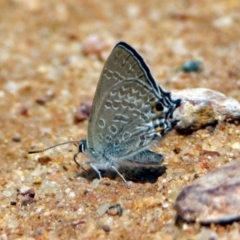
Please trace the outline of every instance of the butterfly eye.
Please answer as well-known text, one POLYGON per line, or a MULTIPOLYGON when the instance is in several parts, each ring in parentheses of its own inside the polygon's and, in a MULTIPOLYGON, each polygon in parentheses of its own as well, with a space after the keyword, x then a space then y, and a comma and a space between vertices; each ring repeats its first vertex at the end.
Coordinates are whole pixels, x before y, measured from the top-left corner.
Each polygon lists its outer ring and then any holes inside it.
POLYGON ((83 139, 79 142, 79 145, 78 149, 79 147, 79 152, 83 152, 84 153, 86 149, 86 141, 87 140, 83 139))
POLYGON ((164 107, 162 103, 160 102, 158 102, 154 104, 153 108, 154 112, 159 113, 161 113, 164 109, 164 107))

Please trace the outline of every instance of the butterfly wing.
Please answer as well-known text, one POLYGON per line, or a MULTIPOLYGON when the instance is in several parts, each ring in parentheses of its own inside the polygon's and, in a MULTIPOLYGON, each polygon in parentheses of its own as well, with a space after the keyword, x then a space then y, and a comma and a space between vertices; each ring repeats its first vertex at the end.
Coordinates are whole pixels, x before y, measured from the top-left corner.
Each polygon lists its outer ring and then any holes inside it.
POLYGON ((172 100, 169 93, 163 91, 156 83, 152 76, 148 67, 142 58, 132 47, 125 43, 121 42, 115 46, 105 64, 97 87, 89 120, 87 147, 93 149, 101 155, 111 159, 117 158, 119 160, 124 159, 140 151, 149 147, 153 140, 157 140, 161 138, 164 133, 172 127, 172 122, 171 120, 173 112, 180 102, 172 100))

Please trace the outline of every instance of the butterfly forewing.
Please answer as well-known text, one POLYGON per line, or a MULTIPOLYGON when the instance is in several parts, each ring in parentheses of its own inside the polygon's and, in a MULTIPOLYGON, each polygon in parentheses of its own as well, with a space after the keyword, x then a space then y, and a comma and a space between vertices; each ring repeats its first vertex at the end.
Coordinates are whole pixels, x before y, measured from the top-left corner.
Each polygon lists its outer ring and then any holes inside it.
POLYGON ((158 92, 159 90, 154 80, 151 76, 149 69, 142 58, 134 49, 124 42, 119 42, 112 51, 105 64, 102 71, 97 87, 93 102, 92 109, 89 120, 88 134, 88 138, 87 142, 90 147, 93 146, 93 142, 95 138, 95 132, 94 128, 98 120, 98 116, 101 115, 100 108, 102 103, 102 99, 106 97, 110 88, 117 83, 131 79, 136 79, 149 86, 153 89, 152 91, 158 92))
POLYGON ((113 50, 104 66, 98 85, 94 99, 93 105, 89 122, 88 135, 88 147, 94 149, 98 154, 107 156, 118 159, 125 158, 134 154, 144 149, 148 148, 154 139, 159 139, 164 132, 156 133, 155 128, 160 127, 164 128, 167 114, 175 109, 169 94, 161 90, 152 77, 149 69, 140 55, 135 50, 125 43, 119 43, 113 50), (153 109, 156 103, 161 101, 166 111, 157 113, 153 109))

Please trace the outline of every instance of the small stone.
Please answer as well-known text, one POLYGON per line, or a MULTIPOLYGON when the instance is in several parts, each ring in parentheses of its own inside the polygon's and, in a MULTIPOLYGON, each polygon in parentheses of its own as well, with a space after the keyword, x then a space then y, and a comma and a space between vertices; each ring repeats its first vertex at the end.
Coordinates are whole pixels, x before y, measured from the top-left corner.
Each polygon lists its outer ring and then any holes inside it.
POLYGON ((213 21, 213 26, 217 28, 220 28, 227 27, 233 24, 233 18, 229 16, 226 16, 218 18, 213 21))
POLYGON ((77 109, 76 113, 75 114, 75 122, 80 122, 84 120, 88 119, 88 118, 90 114, 92 104, 92 100, 87 100, 80 104, 80 105, 77 109))
POLYGON ((110 206, 110 203, 104 203, 98 207, 97 212, 97 213, 99 216, 103 216, 108 210, 110 206))
POLYGON ((109 48, 109 44, 102 38, 97 35, 91 35, 83 41, 82 46, 82 50, 84 54, 88 55, 92 54, 96 55, 100 55, 102 51, 108 48, 109 48))
POLYGON ((43 172, 43 170, 41 164, 37 164, 37 165, 33 171, 32 171, 31 175, 34 177, 40 176, 43 172))
POLYGON ((231 147, 233 149, 239 150, 240 148, 240 143, 238 142, 236 142, 232 144, 231 147))
POLYGON ((28 109, 26 107, 22 107, 19 111, 19 113, 20 115, 25 117, 29 116, 28 109))
POLYGON ((201 61, 197 60, 189 60, 191 61, 187 61, 186 64, 185 62, 181 68, 182 71, 187 72, 196 72, 200 70, 202 65, 201 61))
POLYGON ((220 153, 216 151, 202 150, 200 153, 200 155, 206 155, 211 157, 218 156, 216 157, 220 156, 220 153))
POLYGON ((175 147, 173 151, 174 151, 175 154, 179 154, 181 152, 181 148, 177 147, 175 147))
POLYGON ((78 210, 77 208, 77 213, 79 214, 83 214, 84 212, 83 208, 79 208, 78 210))
POLYGON ((76 228, 86 223, 86 221, 84 220, 74 220, 76 221, 72 221, 71 225, 76 228))
POLYGON ((69 189, 68 187, 65 191, 66 194, 69 194, 71 191, 70 187, 69 189))
POLYGON ((19 222, 15 219, 14 218, 10 218, 8 221, 8 223, 7 227, 10 228, 17 228, 19 226, 19 222))
POLYGON ((140 7, 138 5, 134 4, 129 4, 127 7, 127 13, 131 20, 132 19, 137 19, 139 15, 140 11, 140 7))
POLYGON ((58 183, 54 181, 44 180, 41 185, 41 189, 43 190, 45 194, 50 194, 52 193, 57 194, 61 194, 61 192, 59 188, 59 184, 58 183))
POLYGON ((189 53, 189 51, 186 46, 185 41, 184 43, 183 39, 179 39, 179 38, 177 39, 172 42, 171 41, 171 45, 170 47, 173 52, 178 55, 185 55, 189 53))
POLYGON ((52 100, 55 96, 55 92, 52 90, 50 89, 46 91, 45 96, 41 97, 42 98, 38 98, 34 101, 40 105, 44 105, 48 102, 52 100))
POLYGON ((32 188, 26 187, 28 186, 24 186, 22 187, 21 187, 18 193, 18 201, 20 201, 22 205, 26 205, 36 202, 35 197, 35 190, 32 188))
POLYGON ((27 186, 23 186, 19 189, 19 193, 18 194, 22 195, 26 195, 27 194, 31 191, 33 190, 34 191, 33 189, 27 186))
POLYGON ((102 228, 106 233, 109 233, 111 230, 109 226, 107 225, 103 225, 102 228))
POLYGON ((20 85, 15 82, 11 81, 7 81, 7 82, 4 87, 6 91, 14 95, 17 94, 18 90, 19 92, 20 86, 20 85))
POLYGON ((45 98, 39 98, 34 101, 40 105, 44 105, 47 101, 47 98, 43 97, 45 98))
POLYGON ((123 212, 123 210, 120 204, 116 204, 111 206, 110 206, 107 211, 108 214, 112 216, 116 216, 117 215, 121 216, 123 212))
POLYGON ((21 142, 21 137, 20 136, 16 136, 12 138, 13 143, 14 142, 18 142, 16 143, 21 142))
POLYGON ((66 195, 67 194, 70 199, 71 199, 75 198, 76 194, 69 188, 68 187, 65 191, 66 195))
POLYGON ((68 195, 68 196, 70 199, 74 199, 76 196, 77 195, 73 192, 70 192, 68 195))
POLYGON ((42 165, 46 165, 51 161, 53 160, 48 156, 42 156, 44 157, 40 157, 37 159, 40 164, 42 165))
POLYGON ((3 194, 4 197, 8 197, 7 198, 12 196, 15 192, 15 190, 10 188, 6 189, 5 189, 2 194, 3 194))

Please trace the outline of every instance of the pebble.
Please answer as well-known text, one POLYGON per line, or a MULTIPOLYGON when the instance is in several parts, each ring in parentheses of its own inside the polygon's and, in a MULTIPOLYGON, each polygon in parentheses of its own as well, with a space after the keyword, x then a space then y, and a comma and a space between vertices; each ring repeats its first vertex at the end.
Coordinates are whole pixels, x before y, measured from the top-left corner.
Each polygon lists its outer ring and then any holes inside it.
POLYGON ((220 29, 224 27, 228 27, 233 24, 233 18, 229 16, 226 16, 218 18, 213 21, 213 26, 217 28, 221 28, 220 29))
POLYGON ((82 220, 78 220, 72 221, 71 225, 74 227, 78 227, 86 223, 86 221, 81 219, 82 220))
POLYGON ((16 136, 12 138, 12 141, 18 143, 16 142, 21 142, 21 137, 20 136, 16 136))
POLYGON ((34 177, 40 176, 43 172, 44 174, 44 169, 41 164, 37 164, 34 170, 32 171, 31 175, 34 177))
POLYGON ((19 222, 15 219, 13 218, 9 218, 7 227, 10 228, 17 228, 19 226, 19 222))
POLYGON ((11 188, 8 188, 4 190, 2 194, 3 194, 3 196, 7 198, 12 196, 15 192, 15 190, 11 188))
POLYGON ((107 225, 103 225, 102 228, 106 233, 109 233, 111 230, 109 226, 107 225))
POLYGON ((97 210, 97 213, 100 217, 104 215, 107 211, 111 205, 110 203, 104 203, 100 205, 97 210))
POLYGON ((19 190, 19 194, 20 194, 24 195, 28 193, 31 189, 30 187, 23 185, 25 186, 21 186, 21 188, 19 190))
POLYGON ((109 209, 108 207, 107 213, 112 216, 116 216, 117 215, 121 216, 123 212, 123 210, 120 204, 114 204, 116 205, 109 206, 109 209))
POLYGON ((40 163, 42 165, 46 165, 51 161, 53 160, 48 156, 41 156, 43 157, 39 157, 37 160, 39 164, 40 163))
POLYGON ((41 185, 41 190, 46 194, 54 193, 55 194, 60 194, 60 196, 61 196, 60 185, 56 182, 54 181, 44 180, 41 185))
POLYGON ((200 70, 201 69, 201 65, 202 65, 201 61, 197 60, 191 60, 186 62, 182 65, 181 69, 182 71, 187 72, 196 72, 200 70))
POLYGON ((85 100, 84 102, 80 104, 80 105, 77 109, 75 115, 75 122, 80 122, 85 120, 89 117, 91 109, 92 104, 92 100, 85 100))
POLYGON ((232 144, 231 147, 233 149, 239 150, 240 148, 240 143, 238 142, 236 142, 232 144))
POLYGON ((4 87, 6 91, 14 95, 17 94, 18 91, 20 87, 20 85, 15 82, 11 81, 8 81, 5 85, 4 87))
POLYGON ((110 47, 109 46, 109 45, 104 39, 97 35, 91 35, 85 39, 82 43, 82 50, 85 55, 95 54, 96 55, 100 55, 102 51, 110 47))

